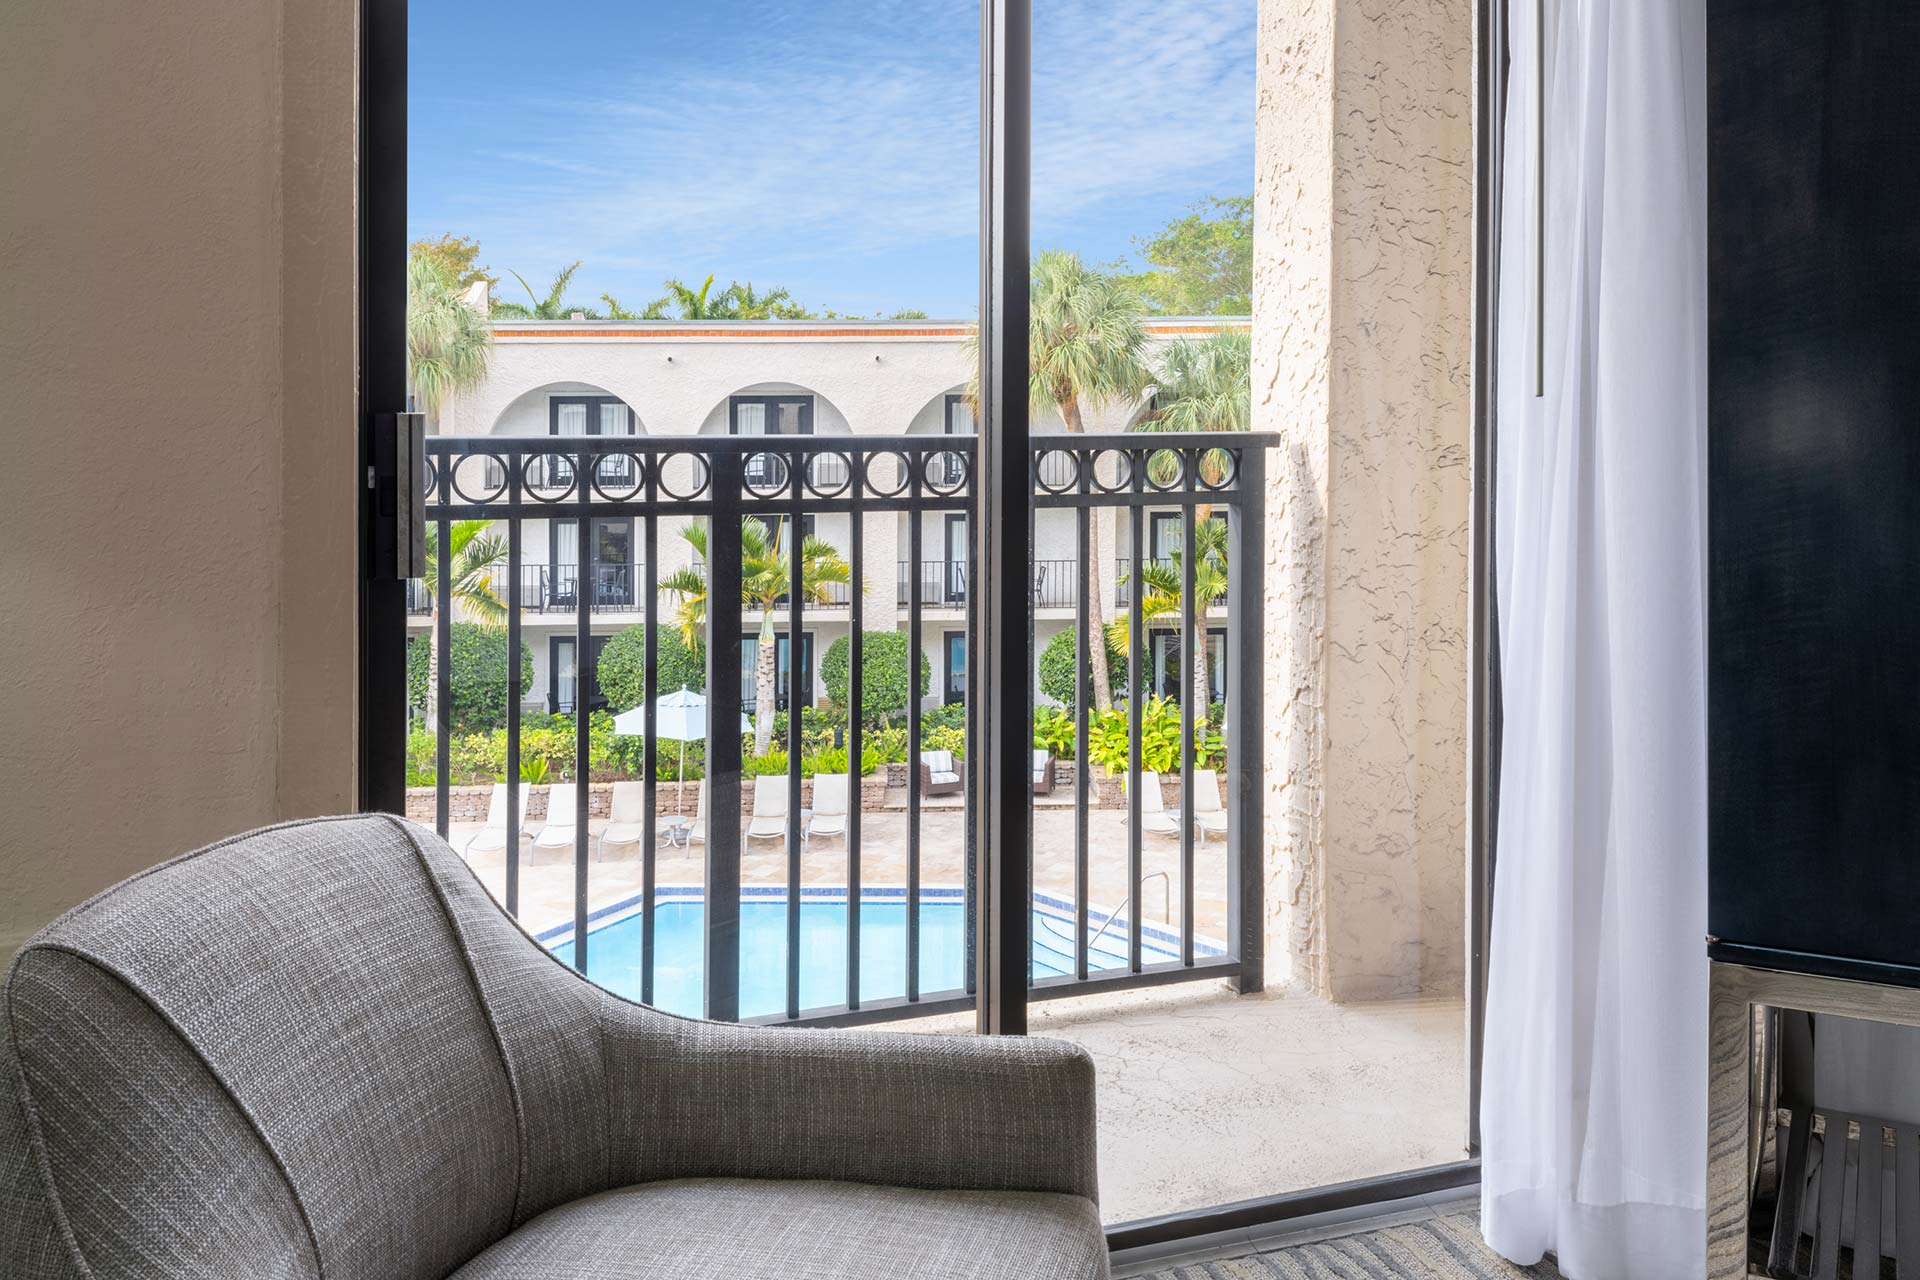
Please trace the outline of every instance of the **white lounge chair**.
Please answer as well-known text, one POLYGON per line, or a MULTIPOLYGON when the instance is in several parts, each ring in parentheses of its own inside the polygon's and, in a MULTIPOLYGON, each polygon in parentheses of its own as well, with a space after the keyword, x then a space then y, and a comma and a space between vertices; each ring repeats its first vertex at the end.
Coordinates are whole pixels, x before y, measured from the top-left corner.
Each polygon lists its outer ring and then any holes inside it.
POLYGON ((1195 822, 1202 846, 1210 832, 1225 837, 1228 830, 1228 819, 1221 797, 1218 779, 1215 770, 1195 770, 1192 781, 1195 789, 1194 808, 1195 822))
POLYGON ((571 849, 576 843, 577 816, 576 812, 577 788, 575 783, 560 783, 549 786, 546 821, 534 841, 533 848, 536 854, 542 851, 571 849))
POLYGON ((691 827, 687 828, 685 843, 689 848, 693 842, 705 843, 705 833, 708 817, 708 793, 706 780, 699 781, 697 791, 696 814, 691 827))
MULTIPOLYGON (((644 839, 646 806, 645 784, 641 781, 618 781, 613 784, 608 823, 599 836, 596 858, 603 856, 607 844, 621 845, 638 844, 644 839)), ((663 832, 669 829, 663 825, 658 828, 663 832)))
POLYGON ((816 835, 846 837, 848 830, 850 783, 848 775, 816 775, 813 781, 813 806, 804 834, 806 841, 816 835))
MULTIPOLYGON (((493 785, 484 826, 467 841, 463 849, 463 855, 504 851, 507 844, 507 786, 503 783, 493 785)), ((527 812, 531 789, 531 783, 520 782, 518 810, 522 836, 530 830, 527 824, 527 812)))
POLYGON ((1174 837, 1179 835, 1178 820, 1166 811, 1159 772, 1153 771, 1144 771, 1137 776, 1140 787, 1141 817, 1142 831, 1147 834, 1174 837))
POLYGON ((788 779, 783 776, 757 776, 754 780, 753 812, 745 834, 748 839, 784 839, 787 829, 788 807, 788 779))

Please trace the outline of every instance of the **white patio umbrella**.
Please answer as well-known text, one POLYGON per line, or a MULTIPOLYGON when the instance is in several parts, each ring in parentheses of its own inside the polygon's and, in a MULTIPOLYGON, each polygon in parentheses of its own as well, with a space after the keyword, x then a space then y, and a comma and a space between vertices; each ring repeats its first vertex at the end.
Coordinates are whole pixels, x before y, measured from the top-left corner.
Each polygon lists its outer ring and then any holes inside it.
MULTIPOLYGON (((681 744, 680 775, 684 778, 685 745, 690 740, 705 740, 707 735, 707 701, 704 695, 683 687, 679 690, 657 698, 655 702, 656 732, 660 737, 678 740, 681 744)), ((646 707, 640 706, 618 714, 613 721, 615 734, 642 736, 645 732, 646 707)), ((684 810, 684 786, 677 790, 676 816, 684 810)), ((747 715, 741 714, 742 733, 751 733, 752 727, 747 715)))

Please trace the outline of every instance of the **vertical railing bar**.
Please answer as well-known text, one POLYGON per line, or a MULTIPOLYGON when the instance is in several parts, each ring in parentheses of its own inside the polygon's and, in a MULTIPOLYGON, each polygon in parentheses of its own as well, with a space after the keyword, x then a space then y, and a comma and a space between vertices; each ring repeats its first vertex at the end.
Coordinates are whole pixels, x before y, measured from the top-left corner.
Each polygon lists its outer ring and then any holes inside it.
POLYGON ((920 760, 922 704, 919 687, 919 671, 922 649, 923 511, 920 507, 922 455, 903 454, 902 459, 909 468, 909 559, 910 564, 909 629, 910 639, 907 659, 908 719, 907 775, 908 781, 908 829, 906 903, 906 998, 911 1002, 919 999, 919 925, 921 818, 920 760))
POLYGON ((1241 966, 1235 986, 1244 995, 1264 989, 1263 795, 1264 787, 1262 708, 1263 688, 1264 598, 1256 589, 1261 577, 1250 569, 1264 562, 1265 453, 1259 446, 1238 449, 1234 465, 1235 497, 1228 510, 1228 565, 1243 567, 1229 576, 1227 642, 1223 659, 1228 714, 1223 728, 1228 750, 1228 918, 1236 934, 1232 949, 1241 966))
POLYGON ((515 453, 506 458, 509 507, 508 530, 507 645, 509 679, 507 685, 505 774, 507 787, 505 848, 505 889, 507 913, 519 916, 520 829, 525 819, 520 802, 521 697, 526 676, 521 661, 521 607, 522 535, 520 469, 522 455, 515 453))
MULTIPOLYGON (((658 515, 643 516, 643 602, 644 702, 642 860, 641 1002, 653 1004, 657 940, 657 880, 658 704, 661 694, 658 670, 658 515)), ((658 500, 658 470, 666 459, 656 454, 642 463, 646 468, 645 497, 650 505, 658 500)), ((676 795, 684 802, 684 778, 676 776, 676 795)))
POLYGON ((786 968, 786 1002, 788 1019, 797 1019, 800 1011, 799 966, 803 846, 802 787, 803 718, 808 692, 804 687, 803 624, 804 543, 802 533, 807 455, 797 448, 789 458, 788 475, 791 490, 786 543, 789 560, 789 659, 787 855, 786 968))
MULTIPOLYGON (((1033 640, 1038 616, 1035 601, 1032 549, 1035 545, 1035 510, 1031 497, 1035 474, 1033 449, 1028 448, 1027 557, 1019 569, 1023 576, 1025 606, 1021 615, 1022 659, 1020 663, 1021 678, 1029 692, 1021 742, 1024 749, 1019 753, 1030 779, 1032 768, 1033 736, 1037 650, 1033 640)), ((1030 784, 1023 793, 1027 848, 1034 849, 1035 797, 1030 784)), ((1036 858, 1029 857, 1026 870, 1026 903, 1030 914, 1034 900, 1036 858)), ((1032 981, 1034 940, 1029 936, 1024 966, 1028 984, 1032 981)))
POLYGON ((972 704, 979 696, 979 688, 974 676, 977 669, 975 636, 980 582, 976 560, 976 541, 970 533, 978 518, 977 479, 980 473, 977 436, 974 455, 967 461, 967 529, 963 590, 966 678, 966 692, 964 696, 966 764, 962 770, 967 820, 963 822, 963 910, 965 931, 963 988, 970 996, 977 992, 978 968, 977 958, 979 830, 972 816, 978 812, 978 788, 985 783, 977 762, 981 759, 972 704))
POLYGON ((705 1008, 708 1019, 738 1022, 741 807, 741 605, 740 527, 743 462, 739 453, 716 451, 708 456, 711 508, 707 565, 708 673, 709 708, 707 777, 708 817, 705 887, 705 1008))
POLYGON ((849 452, 851 508, 849 519, 849 545, 851 572, 850 605, 848 716, 849 806, 846 835, 848 865, 846 1003, 849 1010, 859 1009, 861 937, 861 840, 863 736, 863 639, 865 582, 862 496, 866 482, 867 456, 849 452))
MULTIPOLYGON (((450 832, 450 751, 451 697, 450 652, 451 630, 451 522, 443 513, 436 522, 437 534, 434 635, 432 640, 437 656, 435 687, 435 756, 436 760, 435 803, 436 830, 444 841, 450 832)), ((442 458, 438 491, 444 505, 451 497, 450 485, 455 461, 442 458)))
MULTIPOLYGON (((1129 769, 1128 792, 1128 968, 1133 973, 1142 969, 1142 921, 1143 839, 1141 674, 1145 659, 1140 575, 1144 559, 1144 508, 1137 504, 1129 506, 1130 560, 1127 580, 1129 644, 1128 685, 1129 769)), ((1140 450, 1128 451, 1130 487, 1137 493, 1142 491, 1146 454, 1140 450)))
MULTIPOLYGON (((1195 508, 1190 497, 1181 504, 1181 655, 1180 674, 1182 795, 1180 809, 1181 921, 1181 948, 1183 964, 1190 966, 1194 963, 1194 826, 1196 809, 1195 794, 1195 721, 1197 713, 1205 725, 1206 706, 1195 707, 1194 675, 1199 658, 1195 643, 1205 644, 1204 636, 1196 643, 1196 567, 1197 556, 1195 508)), ((1196 474, 1202 455, 1196 451, 1183 451, 1182 462, 1191 475, 1196 474)))
MULTIPOLYGON (((1092 662, 1106 660, 1104 636, 1096 644, 1091 635, 1092 606, 1087 568, 1092 563, 1091 508, 1082 505, 1075 510, 1077 555, 1075 576, 1078 582, 1075 600, 1075 652, 1078 657, 1075 685, 1075 833, 1074 842, 1075 950, 1075 976, 1084 981, 1089 975, 1088 939, 1089 921, 1089 838, 1091 770, 1089 760, 1089 715, 1092 708, 1091 681, 1092 662)), ((1092 493, 1087 474, 1092 467, 1093 452, 1081 453, 1081 492, 1092 493)))
MULTIPOLYGON (((576 455, 577 517, 578 522, 575 594, 575 683, 573 711, 575 722, 575 789, 574 966, 585 975, 588 963, 589 825, 589 704, 597 673, 591 650, 590 598, 592 582, 592 495, 593 457, 584 445, 576 455)), ((549 822, 558 817, 549 812, 549 822)))

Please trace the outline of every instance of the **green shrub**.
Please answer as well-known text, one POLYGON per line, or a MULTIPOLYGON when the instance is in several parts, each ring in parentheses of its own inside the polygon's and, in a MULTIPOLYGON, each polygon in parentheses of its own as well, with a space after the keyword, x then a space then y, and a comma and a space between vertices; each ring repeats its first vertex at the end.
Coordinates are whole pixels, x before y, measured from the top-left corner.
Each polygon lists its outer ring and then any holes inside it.
MULTIPOLYGON (((505 725, 507 700, 507 636, 505 628, 456 621, 450 625, 450 723, 455 733, 488 730, 505 725)), ((430 640, 425 635, 410 639, 407 646, 407 679, 409 706, 424 714, 428 699, 430 640)), ((533 674, 532 648, 522 640, 522 688, 523 694, 533 674)))
MULTIPOLYGON (((632 626, 618 633, 607 642, 598 659, 597 674, 600 689, 614 709, 623 711, 643 705, 646 696, 645 661, 646 626, 632 626)), ((684 688, 704 693, 706 678, 706 657, 704 640, 689 647, 676 627, 657 627, 658 690, 662 695, 684 688)))
POLYGON ((966 734, 964 729, 940 725, 923 725, 920 746, 921 752, 951 751, 957 759, 964 760, 966 753, 966 734))
POLYGON ((1057 759, 1074 760, 1076 737, 1074 717, 1069 709, 1039 706, 1034 709, 1033 719, 1034 727, 1033 746, 1046 750, 1057 759))
POLYGON ((772 749, 762 755, 745 758, 742 771, 744 777, 773 776, 784 776, 788 771, 789 756, 786 751, 778 749, 772 749))
POLYGON ((872 751, 881 763, 895 763, 906 762, 907 729, 901 726, 871 729, 863 735, 863 752, 872 751))
MULTIPOLYGON (((806 755, 802 762, 802 777, 813 777, 821 775, 845 774, 848 770, 848 754, 846 748, 828 748, 806 755)), ((862 776, 871 775, 881 762, 878 751, 863 744, 862 776)))
MULTIPOLYGON (((1070 627, 1054 634, 1043 649, 1038 664, 1040 692, 1064 706, 1071 707, 1075 701, 1075 692, 1079 671, 1075 631, 1070 627)), ((1110 681, 1116 696, 1120 696, 1126 687, 1128 678, 1128 659, 1109 642, 1107 646, 1110 681)))
MULTIPOLYGON (((864 724, 882 724, 907 709, 910 699, 907 679, 908 635, 902 631, 874 632, 863 632, 862 718, 864 724)), ((849 699, 850 645, 847 637, 837 638, 829 645, 820 663, 820 677, 831 701, 844 710, 849 699)), ((919 656, 918 697, 925 698, 931 686, 931 665, 924 651, 919 656)))
MULTIPOLYGON (((1141 709, 1141 769, 1169 774, 1178 770, 1181 763, 1180 707, 1173 700, 1155 695, 1147 698, 1141 709)), ((1126 709, 1116 708, 1108 712, 1096 714, 1089 728, 1089 760, 1119 775, 1128 772, 1130 736, 1126 709)), ((1195 767, 1212 768, 1224 762, 1224 741, 1208 727, 1195 724, 1195 767)))
POLYGON ((966 704, 955 702, 941 705, 924 712, 922 717, 923 731, 928 727, 955 728, 964 729, 966 725, 966 704))
MULTIPOLYGON (((843 733, 845 725, 844 711, 838 710, 826 710, 806 706, 802 711, 801 727, 803 752, 810 752, 834 746, 836 733, 843 733)), ((790 720, 787 711, 776 712, 772 733, 772 741, 783 744, 787 742, 790 720)))

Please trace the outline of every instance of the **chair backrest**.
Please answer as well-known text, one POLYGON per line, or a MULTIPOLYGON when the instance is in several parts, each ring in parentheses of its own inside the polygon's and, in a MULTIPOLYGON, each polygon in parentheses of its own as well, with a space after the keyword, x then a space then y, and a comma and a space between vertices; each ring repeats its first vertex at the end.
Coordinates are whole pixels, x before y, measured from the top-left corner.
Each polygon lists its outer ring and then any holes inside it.
POLYGON ((849 780, 847 775, 834 774, 830 775, 816 775, 813 781, 813 810, 816 816, 845 816, 849 809, 849 780))
POLYGON ((1160 775, 1157 771, 1144 771, 1137 775, 1140 787, 1141 809, 1143 813, 1165 813, 1165 807, 1160 775))
POLYGON ((1196 813, 1218 813, 1224 811, 1216 771, 1209 769, 1196 769, 1193 775, 1194 795, 1194 808, 1196 813))
POLYGON ((923 751, 920 756, 921 762, 927 765, 930 771, 934 772, 949 773, 955 772, 952 752, 947 750, 936 750, 934 751, 923 751))
POLYGON ((124 882, 61 917, 18 952, 0 1003, 0 1275, 27 1280, 136 1275, 154 1280, 355 1277, 365 1280, 427 1280, 445 1276, 537 1212, 606 1186, 604 1080, 595 1078, 598 994, 569 976, 501 914, 461 860, 431 833, 393 818, 369 816, 288 824, 228 840, 124 882))
POLYGON ((784 776, 760 775, 754 779, 753 816, 758 817, 775 817, 787 815, 788 810, 788 782, 784 776))
POLYGON ((613 783, 608 820, 613 823, 639 823, 644 820, 646 809, 646 797, 645 782, 636 780, 626 780, 613 783))
POLYGON ((577 826, 577 783, 555 783, 548 788, 548 799, 545 822, 547 826, 557 828, 577 826))
MULTIPOLYGON (((484 827, 504 831, 507 825, 507 787, 505 783, 495 783, 491 791, 484 827)), ((522 781, 519 785, 519 799, 518 812, 522 823, 526 821, 531 793, 531 783, 522 781)))

